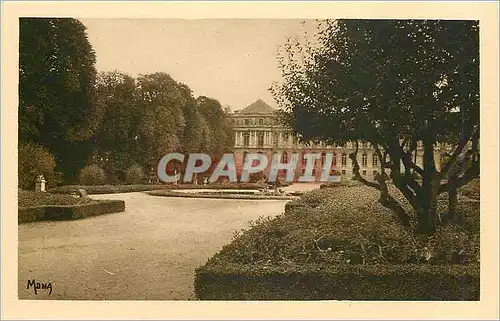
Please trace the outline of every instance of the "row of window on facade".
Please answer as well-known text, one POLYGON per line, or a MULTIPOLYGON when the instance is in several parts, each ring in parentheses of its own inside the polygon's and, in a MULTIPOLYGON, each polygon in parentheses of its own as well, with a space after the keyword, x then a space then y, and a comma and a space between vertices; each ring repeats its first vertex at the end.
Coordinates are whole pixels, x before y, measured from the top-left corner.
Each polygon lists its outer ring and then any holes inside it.
MULTIPOLYGON (((262 148, 265 144, 265 136, 264 132, 257 132, 257 146, 262 148)), ((247 147, 250 146, 250 132, 243 132, 243 146, 247 147)), ((279 134, 275 132, 274 132, 270 139, 271 139, 271 144, 276 143, 279 141, 279 134)), ((288 142, 290 137, 289 133, 282 133, 282 140, 286 141, 288 142)))
POLYGON ((232 121, 234 124, 243 126, 257 125, 261 126, 268 125, 277 125, 279 124, 278 120, 277 120, 273 118, 253 118, 237 119, 233 118, 232 121))
MULTIPOLYGON (((265 132, 259 131, 261 132, 256 132, 257 140, 257 147, 263 147, 265 144, 265 132)), ((243 146, 248 147, 250 146, 250 132, 243 132, 242 137, 243 135, 243 146)), ((279 142, 279 132, 273 132, 271 138, 271 144, 279 142)), ((291 135, 287 132, 281 132, 281 137, 283 141, 288 142, 291 135)), ((354 143, 348 142, 342 146, 338 145, 330 146, 331 147, 337 147, 350 148, 350 149, 354 148, 354 143)), ((368 143, 364 142, 360 144, 360 149, 371 149, 371 145, 368 143)), ((314 145, 319 145, 317 144, 311 144, 314 145)), ((322 145, 324 144, 319 144, 322 145)))
MULTIPOLYGON (((368 154, 364 153, 363 152, 361 159, 361 166, 365 167, 368 166, 368 154)), ((347 166, 347 160, 348 156, 346 153, 342 153, 341 156, 341 166, 347 166)), ((373 167, 379 166, 378 165, 378 156, 374 154, 373 153, 371 161, 373 167)), ((334 153, 333 156, 332 160, 332 164, 333 166, 337 166, 337 154, 334 153)), ((282 154, 282 162, 288 162, 288 156, 286 152, 282 154)), ((304 154, 302 157, 302 165, 306 165, 307 160, 304 154)), ((325 162, 326 157, 326 153, 322 153, 322 164, 326 163, 325 162)))
MULTIPOLYGON (((361 166, 366 167, 368 166, 368 155, 365 153, 363 153, 361 159, 361 166)), ((341 162, 341 166, 347 166, 347 159, 348 157, 346 153, 342 153, 340 158, 341 162)), ((371 160, 373 168, 378 166, 378 156, 374 154, 373 154, 371 160)), ((281 154, 281 163, 288 163, 288 154, 289 153, 285 152, 281 154)), ((333 154, 332 162, 332 166, 337 166, 337 154, 333 154)), ((326 160, 326 154, 324 151, 321 156, 321 164, 324 164, 326 160)), ((303 154, 301 160, 303 165, 305 166, 307 162, 307 158, 304 156, 307 154, 303 154)), ((244 158, 246 158, 246 156, 247 152, 244 153, 244 158)), ((262 152, 258 152, 261 153, 262 155, 262 152)))
MULTIPOLYGON (((260 147, 264 146, 265 134, 263 131, 256 132, 257 140, 257 146, 260 147)), ((250 132, 243 132, 243 146, 247 147, 250 146, 250 132)), ((355 144, 351 142, 347 142, 347 143, 341 146, 336 144, 330 147, 340 147, 347 148, 351 149, 355 147, 355 144)), ((371 144, 366 142, 361 142, 358 146, 362 149, 368 149, 372 148, 371 144)), ((282 140, 287 141, 289 140, 290 134, 287 132, 281 132, 282 140)), ((274 131, 271 139, 275 142, 278 142, 278 138, 280 133, 274 131)), ((449 148, 446 143, 436 143, 436 147, 443 149, 449 148)), ((423 147, 422 141, 417 142, 417 146, 419 149, 423 147)))
MULTIPOLYGON (((343 169, 339 172, 336 173, 343 175, 347 175, 347 170, 345 169, 343 169)), ((316 169, 314 167, 312 170, 312 176, 316 176, 318 173, 316 169)), ((361 173, 362 176, 366 176, 368 175, 368 171, 366 170, 362 170, 361 173)), ((371 174, 373 177, 377 175, 378 174, 378 170, 373 170, 371 173, 371 174)), ((305 174, 306 168, 302 169, 302 174, 305 174)), ((351 172, 350 174, 352 174, 351 172)))

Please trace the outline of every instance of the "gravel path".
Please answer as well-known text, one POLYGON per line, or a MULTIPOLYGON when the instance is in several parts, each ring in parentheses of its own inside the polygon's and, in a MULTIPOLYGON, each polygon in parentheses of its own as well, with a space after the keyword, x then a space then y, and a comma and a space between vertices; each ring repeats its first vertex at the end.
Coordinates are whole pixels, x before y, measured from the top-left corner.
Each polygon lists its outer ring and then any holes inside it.
POLYGON ((144 193, 129 193, 125 194, 91 195, 97 199, 120 199, 126 201, 126 212, 111 214, 76 221, 31 223, 19 225, 19 299, 108 300, 194 300, 193 288, 194 270, 231 240, 234 231, 247 227, 250 220, 254 220, 261 216, 275 216, 283 212, 286 201, 276 200, 261 201, 171 198, 150 196, 144 193), (51 284, 52 292, 41 288, 35 296, 33 288, 27 289, 28 279, 51 284))

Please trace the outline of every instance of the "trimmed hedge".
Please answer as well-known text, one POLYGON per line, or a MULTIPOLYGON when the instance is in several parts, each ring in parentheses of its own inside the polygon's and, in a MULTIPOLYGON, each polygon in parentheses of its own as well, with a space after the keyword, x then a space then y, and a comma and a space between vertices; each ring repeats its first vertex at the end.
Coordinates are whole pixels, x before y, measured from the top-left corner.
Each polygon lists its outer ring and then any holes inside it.
POLYGON ((18 224, 39 221, 48 221, 71 220, 81 219, 92 216, 118 212, 123 212, 125 209, 125 202, 122 200, 99 200, 91 203, 72 205, 48 205, 31 207, 19 208, 18 211, 18 224))
POLYGON ((234 199, 257 200, 293 200, 297 198, 293 196, 277 196, 267 195, 245 194, 241 193, 237 194, 219 193, 214 192, 212 193, 190 193, 165 190, 160 191, 151 191, 147 194, 154 196, 171 197, 194 198, 199 198, 222 199, 234 199))
POLYGON ((206 185, 184 184, 180 184, 150 185, 146 184, 134 185, 98 185, 94 186, 80 185, 70 185, 53 188, 49 190, 50 193, 61 194, 69 194, 77 192, 80 189, 85 189, 88 194, 108 194, 119 193, 138 192, 158 190, 189 189, 260 189, 268 186, 267 184, 249 183, 232 183, 228 184, 210 184, 206 185))
POLYGON ((249 265, 234 263, 223 264, 212 259, 208 264, 196 270, 195 287, 196 297, 201 300, 450 300, 454 301, 463 300, 471 301, 480 299, 479 264, 463 265, 348 265, 307 264, 296 266, 281 267, 261 265, 249 265))
POLYGON ((459 191, 462 195, 472 199, 479 200, 480 200, 480 179, 478 178, 471 181, 467 184, 463 186, 459 189, 459 191))
MULTIPOLYGON (((203 266, 196 270, 195 291, 200 300, 479 300, 480 287, 479 258, 479 203, 459 199, 457 210, 466 212, 466 223, 463 227, 452 224, 439 227, 433 236, 416 235, 401 225, 392 212, 378 202, 378 191, 361 185, 319 189, 306 193, 300 198, 286 204, 285 213, 272 218, 266 217, 251 223, 248 229, 235 233, 232 242, 226 245, 203 266)), ((398 198, 403 196, 394 194, 398 198)))
POLYGON ((47 205, 73 205, 90 203, 94 201, 90 198, 74 197, 70 195, 58 194, 54 194, 46 192, 39 192, 22 190, 18 190, 18 206, 23 208, 26 207, 31 207, 47 205))

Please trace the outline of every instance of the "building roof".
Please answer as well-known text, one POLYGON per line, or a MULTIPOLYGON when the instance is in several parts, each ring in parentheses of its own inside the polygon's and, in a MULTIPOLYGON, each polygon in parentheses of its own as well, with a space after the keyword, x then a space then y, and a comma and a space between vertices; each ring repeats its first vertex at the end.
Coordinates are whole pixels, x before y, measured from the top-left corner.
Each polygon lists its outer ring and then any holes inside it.
POLYGON ((259 99, 237 113, 242 114, 266 114, 273 113, 275 110, 265 102, 263 100, 259 99))

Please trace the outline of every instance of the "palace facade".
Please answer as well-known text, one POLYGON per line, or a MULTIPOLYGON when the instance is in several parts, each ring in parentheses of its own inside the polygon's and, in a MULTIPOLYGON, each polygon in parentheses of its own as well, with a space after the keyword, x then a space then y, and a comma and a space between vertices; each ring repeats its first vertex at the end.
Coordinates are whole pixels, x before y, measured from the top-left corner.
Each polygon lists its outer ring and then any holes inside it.
MULTIPOLYGON (((354 144, 348 143, 344 146, 331 146, 323 143, 306 145, 299 142, 298 138, 292 135, 290 129, 279 124, 274 109, 260 99, 247 107, 232 114, 232 120, 234 128, 234 152, 238 176, 242 171, 246 153, 258 153, 265 154, 269 160, 268 166, 264 172, 267 177, 271 164, 272 154, 281 153, 281 163, 288 163, 292 154, 296 153, 300 155, 296 166, 295 180, 303 174, 306 166, 306 161, 303 156, 306 153, 317 153, 322 156, 316 161, 313 171, 313 175, 319 182, 326 153, 333 153, 332 169, 343 178, 351 178, 353 174, 353 165, 349 155, 355 148, 354 144)), ((379 160, 373 148, 367 143, 360 143, 357 156, 360 167, 360 174, 368 180, 373 180, 375 175, 379 172, 379 160)), ((435 152, 436 166, 439 171, 444 148, 436 147, 435 152)), ((423 151, 420 145, 417 149, 416 163, 423 168, 423 151)), ((285 171, 281 171, 278 176, 283 177, 285 171)))

